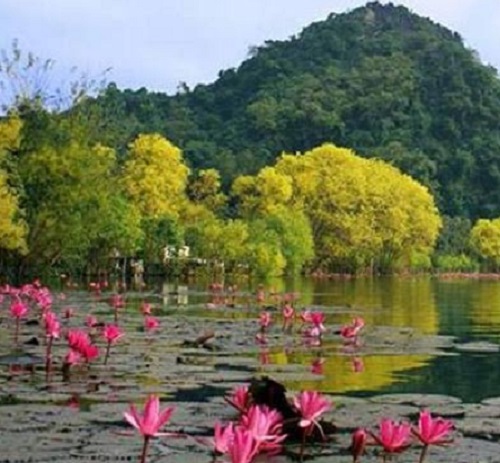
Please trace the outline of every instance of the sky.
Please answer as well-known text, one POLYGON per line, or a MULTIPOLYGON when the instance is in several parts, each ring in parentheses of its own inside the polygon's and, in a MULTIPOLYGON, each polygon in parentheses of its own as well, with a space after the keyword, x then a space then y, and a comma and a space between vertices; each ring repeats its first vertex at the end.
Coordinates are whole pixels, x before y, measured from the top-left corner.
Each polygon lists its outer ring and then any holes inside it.
MULTIPOLYGON (((200 83, 214 82, 220 70, 237 67, 247 57, 250 47, 261 45, 267 40, 284 40, 298 33, 312 22, 323 20, 331 13, 341 13, 367 3, 359 0, 0 0, 0 49, 9 51, 13 39, 18 39, 21 50, 33 52, 38 57, 56 61, 52 72, 60 82, 73 66, 92 77, 100 77, 107 68, 106 80, 116 82, 119 88, 144 88, 173 94, 182 81, 191 88, 200 83)), ((459 33, 463 38, 467 46, 477 51, 482 61, 500 70, 500 0, 393 0, 392 4, 404 4, 417 14, 428 17, 459 33)))

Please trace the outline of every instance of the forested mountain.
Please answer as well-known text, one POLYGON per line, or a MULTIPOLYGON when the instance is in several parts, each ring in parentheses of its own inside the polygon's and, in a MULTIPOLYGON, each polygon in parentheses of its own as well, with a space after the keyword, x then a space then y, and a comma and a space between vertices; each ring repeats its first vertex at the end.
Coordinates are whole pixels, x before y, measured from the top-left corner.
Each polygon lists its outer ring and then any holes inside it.
POLYGON ((483 65, 475 52, 466 48, 460 36, 428 19, 417 16, 404 7, 373 2, 344 14, 332 14, 324 21, 311 24, 296 36, 284 41, 270 41, 251 50, 250 57, 237 68, 222 71, 214 83, 189 89, 183 85, 175 96, 141 90, 120 90, 112 83, 94 103, 99 109, 100 129, 96 137, 106 145, 124 148, 138 133, 159 132, 183 150, 190 165, 195 168, 214 167, 221 172, 223 183, 227 185, 239 174, 255 173, 263 166, 271 163, 283 152, 305 151, 326 142, 352 148, 362 155, 387 160, 431 188, 442 213, 453 216, 490 218, 500 215, 500 83, 495 69, 483 65))

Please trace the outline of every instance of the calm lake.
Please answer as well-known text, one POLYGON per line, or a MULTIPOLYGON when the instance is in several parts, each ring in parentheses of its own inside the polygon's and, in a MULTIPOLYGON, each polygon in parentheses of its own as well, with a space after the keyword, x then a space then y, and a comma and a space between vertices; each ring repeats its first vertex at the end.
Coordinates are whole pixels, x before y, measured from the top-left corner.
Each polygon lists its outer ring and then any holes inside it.
MULTIPOLYGON (((330 350, 325 354, 322 368, 323 378, 312 383, 291 381, 287 385, 295 389, 310 386, 325 392, 359 395, 405 392, 436 393, 457 396, 467 402, 476 402, 489 397, 500 396, 500 353, 493 351, 500 340, 500 281, 467 279, 444 280, 429 276, 403 278, 399 277, 364 278, 341 280, 326 280, 298 279, 292 282, 277 281, 272 285, 266 285, 266 289, 278 292, 295 292, 301 295, 296 304, 297 308, 316 307, 327 310, 329 324, 336 325, 349 322, 355 314, 365 318, 367 332, 374 326, 411 328, 412 336, 427 335, 455 336, 457 343, 482 342, 493 344, 487 352, 476 351, 468 352, 450 350, 449 355, 436 356, 396 352, 389 354, 371 354, 369 349, 362 349, 356 357, 362 364, 362 368, 353 368, 353 358, 340 350, 336 353, 330 350)), ((286 364, 311 363, 311 355, 294 351, 288 353, 285 345, 282 349, 274 347, 266 351, 265 364, 286 364)), ((201 302, 206 286, 193 284, 180 302, 190 304, 201 302)), ((172 296, 168 303, 175 303, 172 296)))

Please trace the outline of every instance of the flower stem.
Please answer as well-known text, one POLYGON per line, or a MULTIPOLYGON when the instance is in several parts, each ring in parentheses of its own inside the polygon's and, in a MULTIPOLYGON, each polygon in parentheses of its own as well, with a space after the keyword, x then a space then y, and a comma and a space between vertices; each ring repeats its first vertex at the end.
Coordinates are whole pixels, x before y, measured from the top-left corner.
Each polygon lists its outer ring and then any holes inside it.
POLYGON ((106 352, 104 361, 104 365, 106 365, 109 357, 111 344, 109 341, 107 345, 106 352))
POLYGON ((428 447, 428 445, 424 445, 420 454, 419 463, 423 463, 425 459, 427 453, 428 447))
POLYGON ((52 336, 49 336, 47 343, 46 356, 46 381, 48 382, 50 379, 51 368, 52 364, 51 360, 51 352, 52 348, 53 338, 52 336))
POLYGON ((302 463, 303 461, 304 452, 306 437, 306 428, 303 428, 302 438, 301 440, 300 455, 299 453, 300 461, 302 463))
POLYGON ((148 436, 144 436, 144 442, 141 455, 140 463, 146 463, 146 458, 149 441, 150 437, 148 436))
POLYGON ((18 317, 16 317, 16 318, 15 337, 14 338, 16 346, 18 345, 19 326, 20 322, 20 318, 18 317))

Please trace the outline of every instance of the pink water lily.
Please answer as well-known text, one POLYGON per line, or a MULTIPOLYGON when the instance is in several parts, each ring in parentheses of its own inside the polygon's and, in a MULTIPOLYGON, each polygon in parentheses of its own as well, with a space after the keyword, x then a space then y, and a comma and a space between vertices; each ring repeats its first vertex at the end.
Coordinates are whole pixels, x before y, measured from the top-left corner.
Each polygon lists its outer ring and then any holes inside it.
POLYGON ((170 419, 174 411, 174 407, 169 407, 162 411, 160 409, 160 401, 158 396, 154 395, 150 395, 145 404, 143 414, 138 413, 134 405, 130 405, 130 410, 124 413, 125 420, 140 432, 145 437, 152 437, 164 435, 171 435, 171 433, 163 433, 159 431, 170 419))
POLYGON ((259 323, 262 330, 264 330, 270 326, 272 320, 271 313, 266 311, 262 311, 259 316, 259 323))
POLYGON ((119 339, 124 336, 124 332, 116 325, 110 324, 104 327, 103 333, 102 333, 107 342, 104 364, 108 364, 107 363, 109 356, 111 345, 115 343, 119 339))
POLYGON ((230 395, 225 397, 224 400, 239 411, 241 413, 246 413, 251 403, 251 397, 248 386, 244 385, 243 386, 239 386, 233 389, 230 395))
POLYGON ((358 336, 365 325, 364 319, 361 317, 355 317, 350 324, 342 326, 340 332, 341 335, 344 339, 349 340, 356 338, 358 336))
POLYGON ((119 339, 124 336, 124 333, 117 325, 111 324, 104 326, 103 332, 103 336, 109 344, 113 344, 114 343, 119 339))
POLYGON ((413 434, 425 445, 441 445, 450 443, 452 441, 447 438, 451 431, 453 430, 454 426, 452 422, 439 417, 433 419, 430 412, 426 410, 420 412, 418 427, 412 429, 413 434))
POLYGON ((28 306, 24 303, 18 298, 10 304, 10 310, 11 316, 15 318, 16 323, 15 327, 14 340, 15 344, 17 344, 19 335, 20 319, 25 317, 28 312, 28 306))
POLYGON ((155 395, 150 395, 147 400, 142 414, 138 413, 134 405, 131 405, 129 411, 124 413, 124 417, 127 422, 137 429, 144 439, 143 449, 141 455, 140 463, 145 463, 148 445, 149 441, 151 437, 173 435, 172 433, 168 433, 160 432, 161 428, 169 421, 175 408, 169 407, 162 411, 160 409, 160 404, 159 397, 155 395))
POLYGON ((246 429, 242 427, 236 427, 234 431, 232 444, 229 448, 227 455, 229 456, 231 463, 251 463, 258 452, 258 443, 250 432, 246 429))
POLYGON ((353 457, 353 463, 357 463, 364 451, 366 445, 367 439, 367 434, 365 429, 359 428, 353 432, 352 436, 352 440, 350 448, 351 453, 353 457))
POLYGON ((409 439, 411 427, 410 423, 399 423, 387 418, 383 418, 380 423, 379 428, 379 433, 378 435, 371 433, 377 444, 381 445, 386 453, 399 453, 405 450, 410 444, 409 439))
POLYGON ((258 444, 258 451, 274 454, 280 452, 282 447, 281 443, 285 440, 286 435, 281 434, 283 421, 282 415, 276 410, 271 409, 265 405, 252 405, 245 414, 241 415, 240 424, 251 433, 258 444))
POLYGON ((331 403, 321 394, 315 391, 303 391, 292 400, 295 407, 299 412, 301 416, 299 423, 299 426, 305 429, 307 433, 311 432, 313 427, 317 426, 321 433, 322 429, 318 422, 318 418, 331 407, 331 403))
POLYGON ((283 331, 289 329, 293 326, 295 315, 295 310, 291 304, 287 302, 282 309, 283 323, 282 327, 283 331))
POLYGON ((159 327, 160 323, 158 319, 152 316, 150 316, 146 315, 144 319, 144 324, 146 331, 151 331, 159 327))
POLYGON ((219 422, 216 422, 214 428, 214 436, 213 447, 215 452, 221 454, 227 454, 233 442, 235 425, 231 422, 224 426, 219 422))
POLYGON ((432 445, 445 445, 453 442, 448 437, 454 427, 452 421, 443 419, 442 417, 432 418, 431 413, 426 410, 420 412, 419 420, 417 428, 412 428, 412 432, 424 446, 420 456, 419 462, 423 463, 429 446, 432 445))
POLYGON ((316 391, 303 391, 293 398, 293 403, 295 407, 300 414, 301 418, 298 424, 303 430, 303 435, 300 450, 300 459, 302 462, 306 437, 312 433, 315 426, 317 428, 325 441, 326 439, 322 427, 318 421, 319 417, 331 407, 331 403, 326 398, 316 391))

